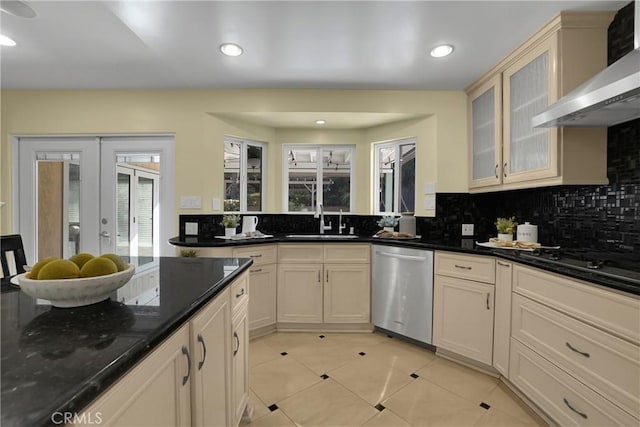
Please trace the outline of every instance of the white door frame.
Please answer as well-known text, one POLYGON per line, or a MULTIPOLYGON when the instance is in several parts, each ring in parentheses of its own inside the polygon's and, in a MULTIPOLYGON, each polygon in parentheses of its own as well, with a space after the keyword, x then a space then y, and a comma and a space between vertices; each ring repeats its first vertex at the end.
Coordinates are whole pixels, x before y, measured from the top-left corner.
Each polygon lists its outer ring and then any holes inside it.
MULTIPOLYGON (((36 207, 35 186, 25 185, 36 178, 36 154, 33 150, 21 152, 21 147, 25 142, 38 143, 45 141, 51 142, 51 148, 43 151, 50 152, 81 152, 81 197, 94 197, 101 192, 101 180, 110 179, 115 193, 115 168, 101 167, 104 161, 100 161, 90 166, 86 159, 101 159, 99 146, 100 136, 86 135, 50 136, 46 135, 32 136, 12 135, 12 229, 22 235, 28 262, 33 264, 38 256, 35 252, 37 235, 37 209, 32 210, 31 216, 21 218, 19 213, 25 211, 27 202, 36 207), (21 161, 25 161, 24 156, 28 156, 28 168, 20 168, 21 161), (103 170, 109 177, 89 172, 103 170)), ((171 256, 174 252, 168 241, 173 232, 173 221, 175 214, 175 163, 174 135, 156 135, 126 136, 104 136, 102 140, 108 139, 116 145, 118 153, 132 152, 130 153, 157 151, 161 156, 160 199, 162 204, 160 218, 160 256, 171 256), (162 142, 155 145, 155 151, 151 147, 151 141, 162 142)), ((81 246, 81 251, 99 253, 100 216, 99 203, 94 203, 95 211, 81 213, 81 221, 86 236, 93 235, 97 239, 91 239, 81 246)), ((111 203, 115 214, 115 206, 113 198, 111 203)))

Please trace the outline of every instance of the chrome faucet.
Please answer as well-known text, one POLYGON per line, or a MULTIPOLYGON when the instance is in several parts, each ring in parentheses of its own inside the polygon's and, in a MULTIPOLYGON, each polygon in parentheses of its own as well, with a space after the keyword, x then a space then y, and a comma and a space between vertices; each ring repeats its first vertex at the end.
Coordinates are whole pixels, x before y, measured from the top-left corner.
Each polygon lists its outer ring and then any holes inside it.
POLYGON ((324 218, 324 209, 323 204, 319 203, 318 207, 320 211, 320 223, 319 232, 320 234, 324 234, 325 230, 331 230, 332 228, 331 222, 329 222, 329 225, 325 225, 324 218))
POLYGON ((339 221, 338 234, 342 234, 342 230, 346 229, 346 224, 343 224, 342 219, 343 211, 344 210, 340 209, 339 221))

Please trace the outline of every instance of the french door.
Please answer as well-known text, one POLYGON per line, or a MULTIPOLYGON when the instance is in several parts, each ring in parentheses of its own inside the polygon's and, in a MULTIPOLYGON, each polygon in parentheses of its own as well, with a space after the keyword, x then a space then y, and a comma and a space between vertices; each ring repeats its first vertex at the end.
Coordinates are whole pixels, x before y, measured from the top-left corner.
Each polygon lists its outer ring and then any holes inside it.
POLYGON ((142 137, 52 137, 16 138, 14 144, 15 162, 18 166, 17 183, 14 187, 15 205, 19 211, 14 213, 14 228, 22 235, 29 263, 48 256, 67 258, 80 251, 96 254, 109 252, 131 257, 131 261, 139 266, 152 264, 154 257, 171 253, 167 241, 172 234, 174 209, 173 196, 173 136, 146 136, 142 137))

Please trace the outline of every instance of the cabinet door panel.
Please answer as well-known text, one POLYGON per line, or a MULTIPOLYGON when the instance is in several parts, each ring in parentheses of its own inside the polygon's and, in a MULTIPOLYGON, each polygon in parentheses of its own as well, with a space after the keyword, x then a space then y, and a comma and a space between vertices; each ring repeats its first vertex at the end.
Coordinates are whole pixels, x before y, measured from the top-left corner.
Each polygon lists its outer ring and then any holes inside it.
POLYGON ((232 377, 232 392, 233 422, 232 426, 238 426, 249 399, 248 364, 248 339, 249 331, 247 311, 247 306, 244 305, 233 320, 233 326, 232 377))
POLYGON ((249 309, 250 331, 262 327, 276 324, 276 294, 277 272, 275 264, 253 267, 250 271, 250 280, 251 296, 249 300, 249 309))
MULTIPOLYGON (((142 361, 129 373, 82 412, 90 415, 85 420, 95 419, 96 414, 101 413, 101 425, 110 426, 183 426, 191 424, 190 398, 190 381, 183 385, 183 379, 189 371, 186 357, 181 349, 189 349, 189 328, 186 324, 176 332, 142 361)), ((192 365, 190 374, 194 374, 192 365)))
POLYGON ((465 280, 436 275, 434 285, 434 322, 433 339, 434 345, 473 359, 489 365, 492 364, 493 330, 494 300, 494 286, 465 280))
POLYGON ((192 384, 193 402, 192 406, 193 426, 230 425, 232 420, 229 416, 231 405, 227 392, 230 386, 231 352, 231 323, 230 290, 228 289, 219 295, 196 315, 191 322, 191 342, 194 377, 192 384))
POLYGON ((277 322, 314 323, 322 323, 323 317, 323 297, 322 264, 279 264, 277 282, 277 322))
POLYGON ((337 265, 325 264, 324 305, 324 323, 369 323, 371 302, 370 293, 370 265, 337 265))
POLYGON ((470 137, 471 144, 470 155, 471 172, 470 177, 470 188, 501 184, 502 180, 502 76, 498 74, 469 94, 469 105, 470 137))

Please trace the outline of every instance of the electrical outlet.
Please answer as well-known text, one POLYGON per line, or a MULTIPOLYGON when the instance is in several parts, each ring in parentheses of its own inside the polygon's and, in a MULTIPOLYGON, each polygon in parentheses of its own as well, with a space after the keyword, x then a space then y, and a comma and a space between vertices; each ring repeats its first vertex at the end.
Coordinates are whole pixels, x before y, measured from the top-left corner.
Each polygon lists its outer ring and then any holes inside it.
POLYGON ((180 207, 183 209, 201 209, 201 197, 199 196, 181 196, 180 199, 180 207))
POLYGON ((474 234, 474 224, 462 224, 462 236, 473 236, 474 234))
POLYGON ((185 234, 188 235, 198 235, 198 223, 196 222, 186 222, 185 225, 185 234))

